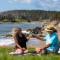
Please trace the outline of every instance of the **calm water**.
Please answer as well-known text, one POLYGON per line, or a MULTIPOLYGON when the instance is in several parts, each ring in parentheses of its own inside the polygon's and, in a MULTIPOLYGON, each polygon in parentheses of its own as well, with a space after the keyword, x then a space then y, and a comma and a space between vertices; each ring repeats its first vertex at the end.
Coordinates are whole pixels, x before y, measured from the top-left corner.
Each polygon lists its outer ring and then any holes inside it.
MULTIPOLYGON (((0 24, 0 35, 3 35, 7 33, 11 32, 12 28, 17 27, 19 27, 23 29, 24 30, 32 28, 30 29, 32 29, 36 27, 41 27, 43 25, 41 23, 37 22, 32 22, 30 23, 19 23, 21 24, 14 23, 10 23, 0 24)), ((10 39, 12 38, 8 38, 1 36, 0 37, 0 46, 7 45, 13 45, 15 43, 10 39), (6 45, 6 43, 7 43, 7 44, 6 45)), ((30 45, 28 44, 33 45, 38 47, 40 45, 39 41, 33 40, 27 43, 27 45, 30 45)))
POLYGON ((12 28, 17 27, 19 27, 23 29, 24 30, 31 28, 40 27, 42 26, 42 24, 38 22, 33 22, 29 23, 10 23, 0 24, 0 34, 5 34, 11 32, 12 28))

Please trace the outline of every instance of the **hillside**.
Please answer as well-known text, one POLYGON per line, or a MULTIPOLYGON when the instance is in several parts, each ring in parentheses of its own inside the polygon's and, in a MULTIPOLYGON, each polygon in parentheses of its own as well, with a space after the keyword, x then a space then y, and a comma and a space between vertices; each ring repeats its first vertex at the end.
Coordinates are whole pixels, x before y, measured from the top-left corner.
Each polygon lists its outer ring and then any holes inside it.
POLYGON ((37 10, 12 10, 10 11, 0 12, 0 21, 4 21, 15 22, 20 20, 33 21, 37 21, 49 19, 51 20, 55 19, 59 20, 60 18, 60 12, 53 11, 49 11, 37 10))

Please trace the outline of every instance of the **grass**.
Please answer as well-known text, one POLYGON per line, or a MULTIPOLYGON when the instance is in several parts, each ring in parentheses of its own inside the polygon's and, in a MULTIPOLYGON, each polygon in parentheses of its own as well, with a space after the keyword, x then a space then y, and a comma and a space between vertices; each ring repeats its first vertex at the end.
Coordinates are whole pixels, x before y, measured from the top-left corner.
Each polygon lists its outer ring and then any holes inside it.
POLYGON ((0 48, 0 60, 60 60, 60 55, 51 54, 47 55, 42 55, 38 56, 36 55, 34 56, 30 55, 22 56, 18 56, 14 55, 16 56, 10 55, 9 56, 9 52, 13 51, 13 49, 11 48, 0 48))

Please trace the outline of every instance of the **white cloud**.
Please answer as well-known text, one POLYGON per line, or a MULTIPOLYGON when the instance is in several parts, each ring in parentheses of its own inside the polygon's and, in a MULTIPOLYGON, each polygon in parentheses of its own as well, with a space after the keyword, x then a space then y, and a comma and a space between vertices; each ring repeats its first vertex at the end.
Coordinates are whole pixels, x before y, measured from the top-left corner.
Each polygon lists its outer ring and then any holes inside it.
POLYGON ((15 2, 26 3, 31 3, 33 1, 31 0, 14 0, 15 2))

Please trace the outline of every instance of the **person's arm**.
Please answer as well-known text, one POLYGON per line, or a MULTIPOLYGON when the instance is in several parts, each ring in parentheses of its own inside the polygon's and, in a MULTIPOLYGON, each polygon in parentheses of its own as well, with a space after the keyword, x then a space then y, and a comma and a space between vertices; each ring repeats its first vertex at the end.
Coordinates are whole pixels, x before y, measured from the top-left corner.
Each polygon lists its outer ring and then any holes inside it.
POLYGON ((50 44, 45 45, 43 48, 40 49, 41 51, 44 50, 50 46, 50 44))
POLYGON ((37 36, 36 37, 36 38, 42 41, 44 41, 44 36, 43 35, 39 35, 37 36))
POLYGON ((50 38, 48 38, 47 43, 43 48, 40 49, 43 50, 49 47, 53 42, 56 37, 55 35, 50 38))
POLYGON ((28 40, 32 37, 27 37, 27 41, 28 40))
POLYGON ((20 48, 21 50, 21 46, 19 45, 16 37, 14 37, 15 42, 16 46, 20 48))
POLYGON ((25 38, 26 43, 28 40, 27 36, 23 34, 22 33, 23 38, 25 38))
POLYGON ((30 35, 27 37, 27 38, 29 41, 32 35, 30 35))
MULTIPOLYGON (((34 35, 35 37, 36 38, 40 40, 44 41, 43 37, 45 36, 39 35, 34 35)), ((30 36, 26 38, 28 39, 28 40, 32 37, 30 36)))

